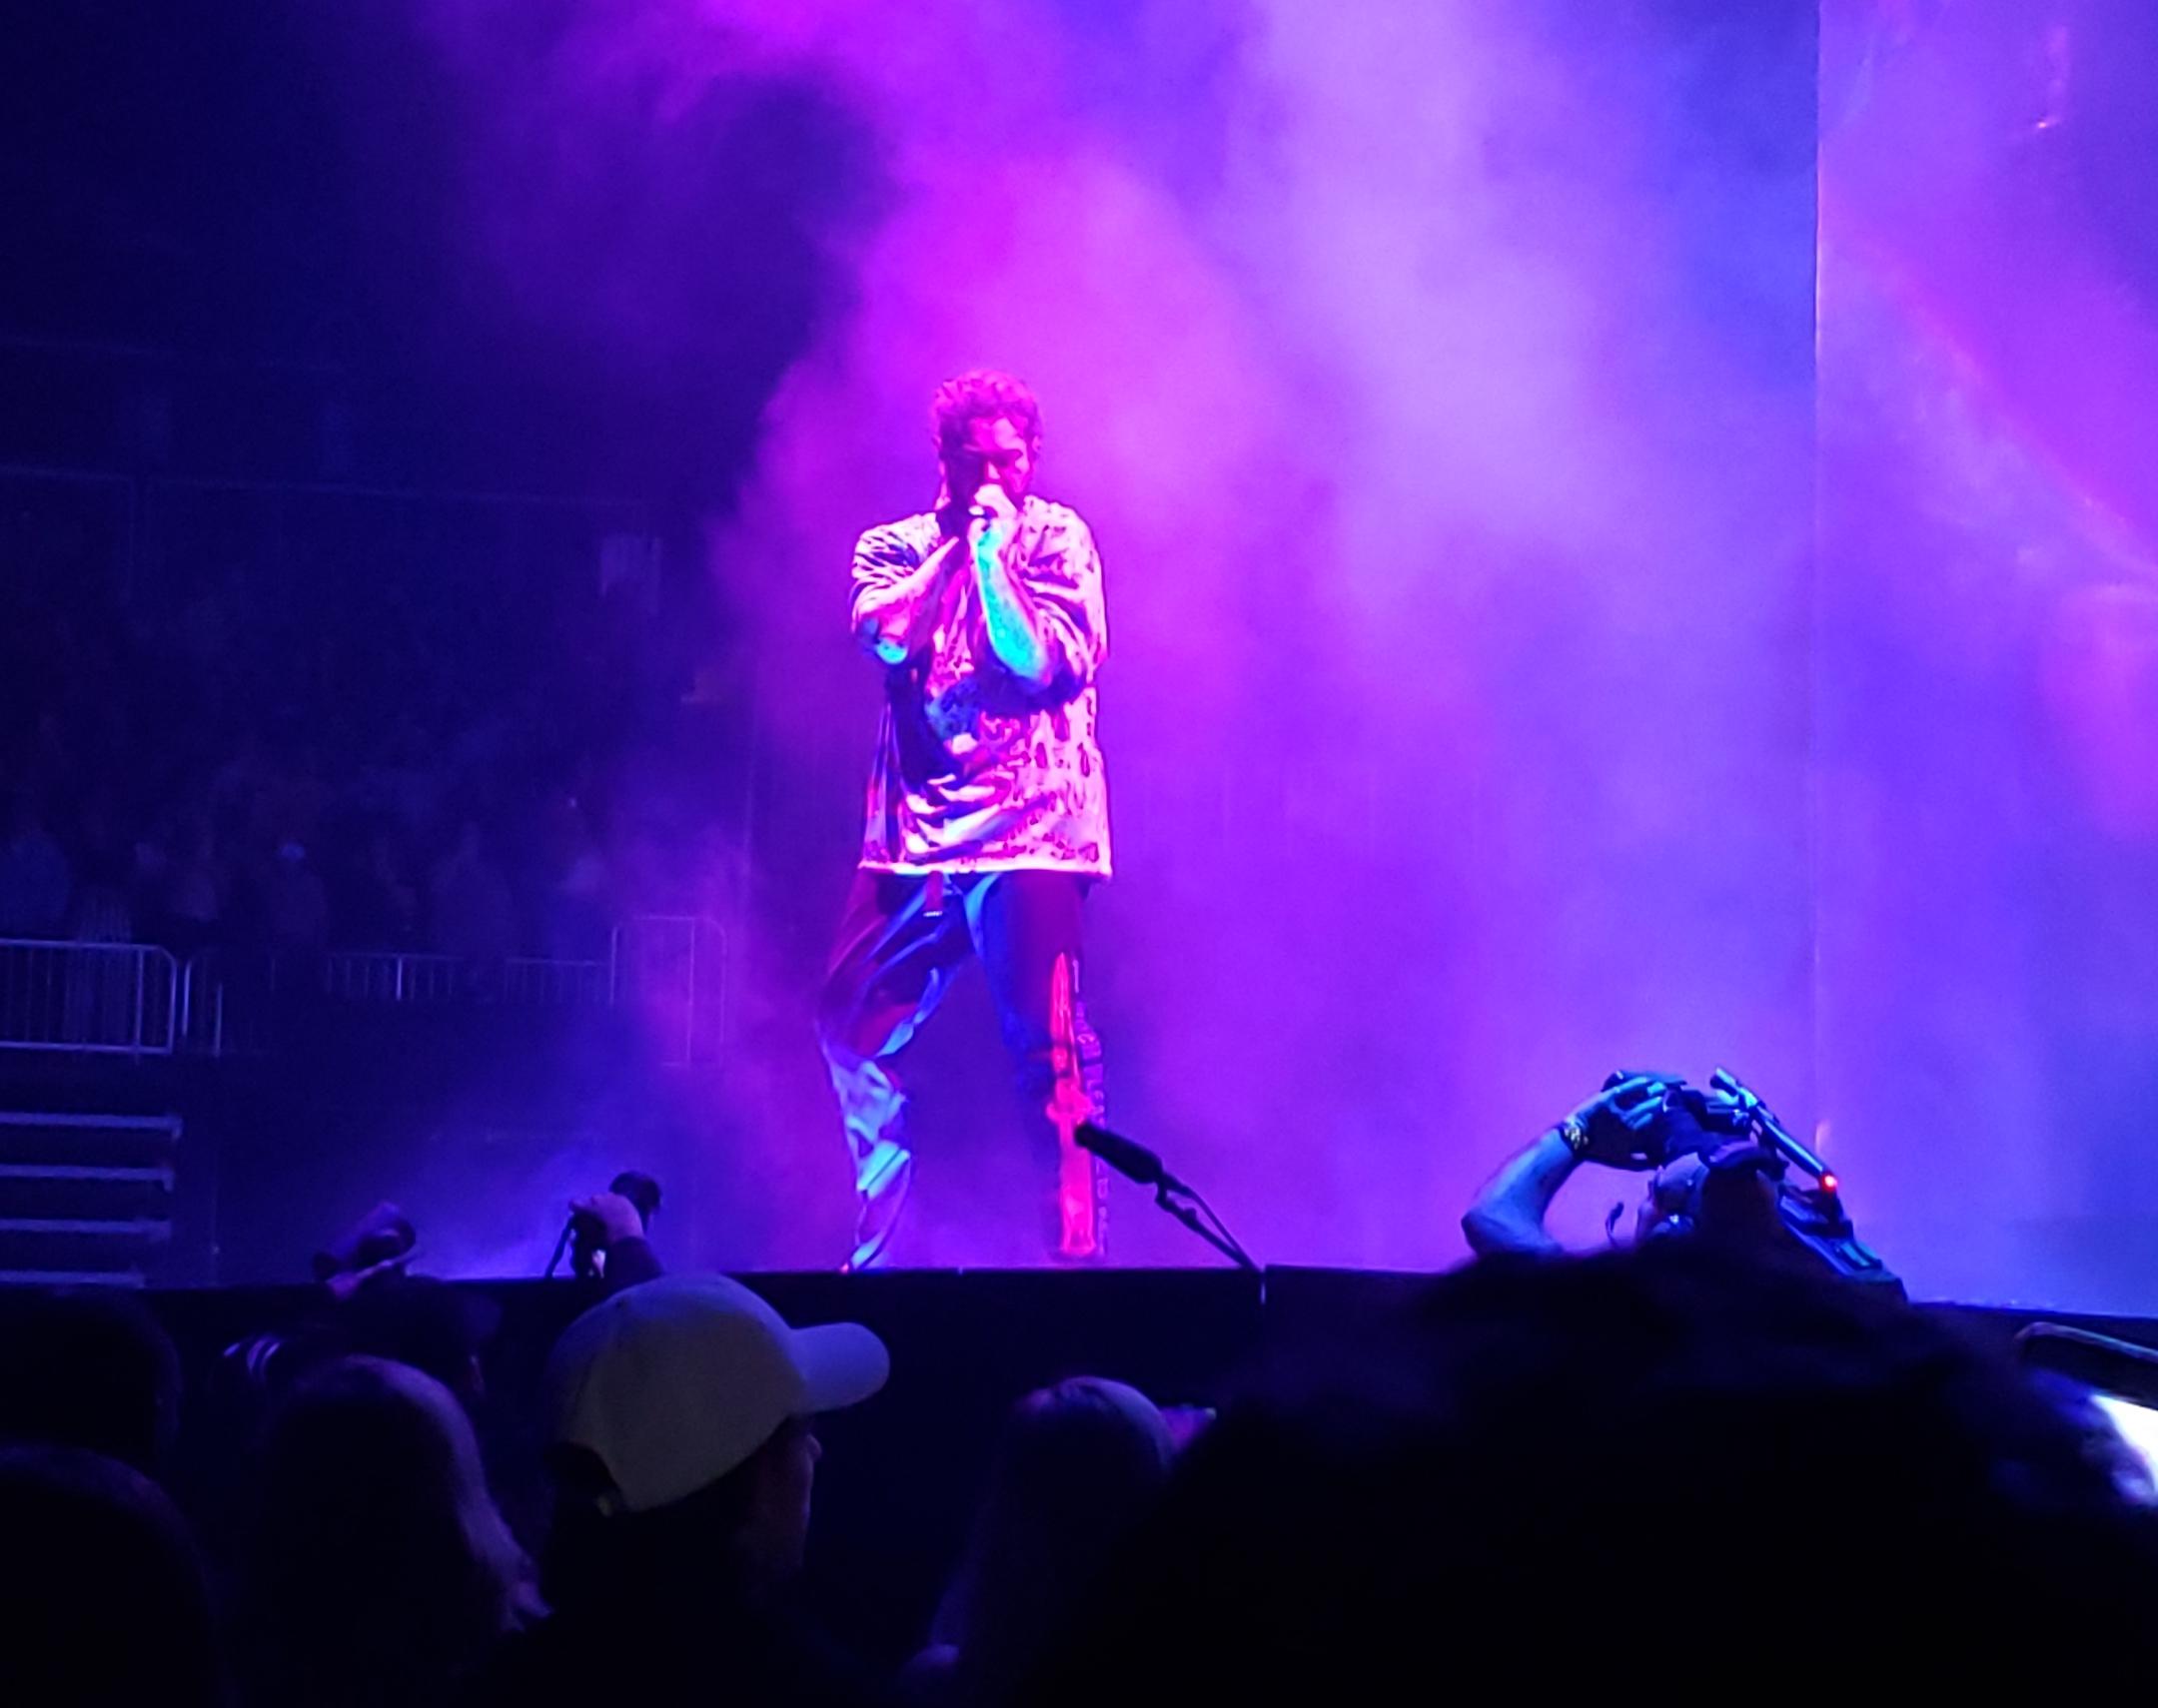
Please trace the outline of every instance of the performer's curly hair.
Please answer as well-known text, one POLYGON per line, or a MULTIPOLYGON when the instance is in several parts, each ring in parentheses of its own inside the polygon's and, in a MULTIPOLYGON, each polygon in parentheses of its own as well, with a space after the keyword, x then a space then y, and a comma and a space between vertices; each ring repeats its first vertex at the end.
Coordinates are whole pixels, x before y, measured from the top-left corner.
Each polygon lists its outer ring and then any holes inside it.
POLYGON ((931 409, 932 427, 940 457, 948 462, 959 452, 969 422, 980 419, 1009 418, 1032 447, 1038 449, 1041 438, 1040 407, 1026 384, 1002 371, 975 370, 945 381, 934 393, 931 409))

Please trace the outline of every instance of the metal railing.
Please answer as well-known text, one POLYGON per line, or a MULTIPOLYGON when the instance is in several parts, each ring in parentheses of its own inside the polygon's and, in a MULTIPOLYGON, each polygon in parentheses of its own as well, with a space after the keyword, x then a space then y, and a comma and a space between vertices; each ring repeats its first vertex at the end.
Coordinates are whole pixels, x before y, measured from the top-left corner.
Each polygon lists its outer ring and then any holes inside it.
POLYGON ((338 952, 319 957, 323 994, 342 1001, 405 1003, 437 1003, 459 996, 466 964, 449 955, 395 952, 338 952))
POLYGON ((180 974, 172 954, 153 945, 0 938, 0 1050, 141 1056, 173 1054, 177 1038, 180 974))
POLYGON ((179 998, 178 1038, 182 1050, 206 1055, 251 1054, 264 1046, 281 998, 286 994, 283 958, 274 952, 253 953, 211 947, 191 955, 182 970, 179 998))
POLYGON ((612 999, 613 961, 513 957, 498 961, 479 961, 432 953, 382 952, 337 952, 321 957, 323 992, 341 1001, 432 1004, 459 1000, 496 1000, 522 1006, 604 1005, 612 999))
POLYGON ((716 1060, 725 1033, 728 962, 726 934, 717 921, 697 916, 644 916, 615 927, 604 960, 523 958, 483 962, 424 952, 338 952, 316 955, 217 949, 199 951, 182 968, 165 948, 149 945, 0 938, 0 1050, 85 1054, 172 1055, 178 1048, 216 1056, 267 1048, 276 1019, 290 1001, 303 995, 339 1004, 382 1006, 494 1004, 515 1008, 626 1008, 642 1019, 663 1064, 686 1065, 716 1060))
POLYGON ((288 1002, 303 995, 356 1006, 495 1004, 511 1008, 628 1008, 640 1016, 655 1039, 658 1059, 668 1066, 715 1060, 724 1030, 727 963, 725 930, 714 920, 689 916, 643 916, 614 928, 605 959, 582 960, 524 957, 485 962, 429 953, 343 951, 317 955, 212 949, 193 955, 179 976, 177 1033, 182 1049, 211 1055, 252 1054, 268 1047, 276 1018, 288 1002))
POLYGON ((614 1000, 615 963, 612 948, 606 960, 513 958, 501 964, 501 996, 505 1002, 527 1007, 605 1006, 614 1000))

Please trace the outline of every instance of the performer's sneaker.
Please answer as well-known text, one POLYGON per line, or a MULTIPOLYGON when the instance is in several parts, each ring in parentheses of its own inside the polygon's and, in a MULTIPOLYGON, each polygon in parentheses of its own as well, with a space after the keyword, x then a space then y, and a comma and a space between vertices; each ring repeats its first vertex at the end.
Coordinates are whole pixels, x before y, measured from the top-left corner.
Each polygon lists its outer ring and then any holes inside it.
POLYGON ((911 1185, 911 1155, 904 1146, 888 1140, 879 1141, 858 1163, 856 1188, 859 1202, 854 1248, 841 1273, 857 1273, 882 1267, 911 1185))

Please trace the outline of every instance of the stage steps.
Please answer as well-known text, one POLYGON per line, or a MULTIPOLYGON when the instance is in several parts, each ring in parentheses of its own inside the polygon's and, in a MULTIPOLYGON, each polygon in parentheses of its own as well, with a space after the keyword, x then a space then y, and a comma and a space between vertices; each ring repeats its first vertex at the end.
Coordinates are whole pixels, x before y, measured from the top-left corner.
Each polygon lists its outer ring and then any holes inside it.
POLYGON ((177 1165, 184 1125, 179 1116, 49 1111, 0 1111, 0 1283, 143 1286, 162 1278, 174 1242, 177 1165))

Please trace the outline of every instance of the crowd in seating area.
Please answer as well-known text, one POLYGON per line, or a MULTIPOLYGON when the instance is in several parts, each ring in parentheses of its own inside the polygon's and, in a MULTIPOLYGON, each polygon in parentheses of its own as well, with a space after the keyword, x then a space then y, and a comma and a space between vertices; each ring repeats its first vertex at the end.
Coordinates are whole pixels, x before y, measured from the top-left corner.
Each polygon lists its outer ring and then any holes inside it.
POLYGON ((203 946, 431 951, 484 961, 517 955, 595 959, 623 910, 681 911, 652 842, 611 807, 649 673, 628 666, 634 620, 592 598, 579 652, 565 661, 530 633, 554 619, 505 610, 483 625, 428 591, 434 560, 371 573, 365 610, 284 609, 281 588, 319 586, 296 575, 202 572, 162 601, 121 594, 59 541, 0 537, 0 935, 2 938, 153 942, 184 956, 203 946))
POLYGON ((1634 1689, 1680 1700, 1825 1689, 1888 1701, 1983 1684, 2022 1700, 2114 1678, 2145 1678, 2158 1653, 2152 1489, 2084 1406, 1891 1294, 1683 1239, 1577 1259, 1500 1256, 1421 1283, 1395 1307, 1276 1343, 1211 1412, 1166 1411, 1122 1382, 1085 1374, 1015 1397, 945 1593, 913 1656, 852 1653, 803 1573, 818 1536, 819 1419, 843 1411, 870 1424, 898 1354, 861 1325, 794 1326, 736 1281, 665 1273, 633 1205, 604 1193, 580 1202, 604 1276, 552 1347, 536 1394, 490 1393, 487 1313, 475 1297, 368 1249, 387 1224, 328 1258, 312 1315, 226 1352, 251 1401, 221 1418, 231 1470, 207 1483, 175 1449, 203 1395, 179 1392, 174 1348, 138 1299, 37 1293, 0 1297, 0 1699, 22 1703, 327 1708, 445 1704, 1044 1704, 1379 1701, 1470 1694, 1540 1700, 1634 1689))

